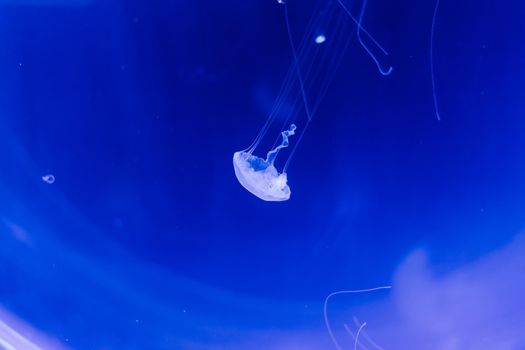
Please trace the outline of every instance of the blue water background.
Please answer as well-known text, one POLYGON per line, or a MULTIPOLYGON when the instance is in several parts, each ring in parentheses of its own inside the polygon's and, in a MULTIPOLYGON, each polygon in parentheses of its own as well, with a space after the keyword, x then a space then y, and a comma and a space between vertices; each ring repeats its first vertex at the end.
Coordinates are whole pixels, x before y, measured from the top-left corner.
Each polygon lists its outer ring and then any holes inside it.
MULTIPOLYGON (((424 249, 437 276, 455 270, 507 245, 525 226, 525 23, 525 2, 442 1, 437 18, 435 40, 436 85, 442 120, 437 121, 432 100, 429 60, 430 27, 434 1, 369 1, 365 27, 389 50, 393 73, 384 78, 356 40, 351 41, 344 60, 287 172, 293 198, 283 203, 265 203, 244 190, 233 175, 232 153, 248 146, 264 122, 292 58, 281 9, 276 1, 97 1, 0 1, 0 306, 72 349, 207 349, 243 341, 267 330, 283 334, 299 329, 318 329, 321 341, 311 349, 333 349, 323 324, 322 302, 334 290, 390 285, 398 267, 414 249, 424 249), (49 172, 57 179, 52 185, 41 180, 49 172)), ((299 1, 288 0, 296 36, 309 14, 299 1)))

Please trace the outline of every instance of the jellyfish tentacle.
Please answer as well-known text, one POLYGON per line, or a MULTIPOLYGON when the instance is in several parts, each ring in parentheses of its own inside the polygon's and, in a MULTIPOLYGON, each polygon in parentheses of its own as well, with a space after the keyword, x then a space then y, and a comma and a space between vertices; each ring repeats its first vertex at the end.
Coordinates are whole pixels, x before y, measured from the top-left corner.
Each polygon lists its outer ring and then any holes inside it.
POLYGON ((313 119, 312 118, 309 107, 305 90, 303 79, 301 72, 297 55, 291 31, 289 18, 288 11, 288 7, 286 2, 283 2, 285 17, 286 26, 289 40, 292 51, 298 79, 300 86, 304 104, 305 112, 309 120, 313 119))
MULTIPOLYGON (((363 3, 361 10, 357 27, 357 37, 362 47, 364 48, 375 63, 380 73, 384 76, 390 75, 393 69, 392 65, 386 70, 384 70, 376 57, 373 53, 364 42, 361 36, 361 30, 363 29, 362 24, 363 19, 367 3, 368 0, 364 0, 363 3)), ((384 50, 385 56, 389 54, 385 51, 384 50)))
MULTIPOLYGON (((307 51, 306 54, 300 49, 296 50, 299 65, 302 67, 301 72, 301 76, 304 82, 304 91, 307 92, 309 88, 308 84, 318 81, 320 70, 314 65, 314 59, 318 59, 322 62, 327 64, 329 68, 326 76, 322 80, 321 86, 315 98, 307 97, 310 117, 307 121, 293 147, 286 164, 288 164, 300 142, 301 139, 310 122, 314 117, 321 101, 326 92, 328 85, 332 80, 338 67, 342 61, 343 55, 351 38, 347 38, 343 48, 338 48, 335 58, 327 59, 328 55, 328 51, 324 50, 319 50, 315 48, 307 51), (309 56, 309 64, 303 65, 300 60, 306 56, 309 56)), ((312 37, 315 32, 315 28, 321 28, 330 23, 339 28, 344 22, 344 17, 338 18, 336 23, 330 22, 330 18, 333 18, 333 14, 336 13, 336 7, 327 5, 317 9, 317 12, 321 14, 314 23, 307 26, 311 29, 304 35, 302 45, 310 43, 312 37)), ((295 96, 293 104, 295 112, 291 113, 283 122, 280 130, 284 130, 291 121, 296 120, 301 108, 295 106, 304 105, 302 92, 300 88, 298 94, 295 96)), ((278 144, 280 139, 280 134, 276 138, 272 148, 278 144)), ((340 39, 335 35, 331 44, 340 39)), ((295 62, 292 62, 292 67, 296 68, 295 62)), ((299 81, 296 75, 295 81, 299 81)), ((331 33, 337 35, 340 33, 331 33)))
POLYGON ((430 44, 430 69, 432 89, 434 107, 437 119, 439 122, 441 119, 438 104, 438 100, 436 91, 435 76, 435 72, 433 59, 434 55, 434 40, 435 28, 436 20, 440 2, 440 0, 436 0, 432 21, 431 27, 430 44))
POLYGON ((337 0, 337 1, 342 8, 356 25, 361 27, 361 31, 373 42, 376 47, 386 55, 389 55, 388 51, 369 33, 366 29, 361 26, 360 22, 350 11, 342 1, 343 0, 337 0))
POLYGON ((346 290, 336 291, 329 294, 325 299, 323 306, 323 313, 325 324, 331 339, 333 343, 338 350, 342 350, 342 348, 338 342, 333 332, 329 321, 328 314, 328 305, 331 298, 338 295, 349 294, 355 294, 373 292, 375 291, 391 289, 392 287, 388 285, 384 286, 381 286, 373 288, 354 290, 346 290))
MULTIPOLYGON (((283 83, 277 95, 278 96, 263 126, 251 144, 247 148, 242 150, 252 154, 259 144, 261 140, 269 129, 271 125, 275 120, 279 111, 287 98, 284 98, 289 94, 297 78, 296 69, 296 65, 292 64, 288 70, 283 83)), ((308 38, 313 35, 315 28, 320 27, 319 22, 323 20, 321 16, 314 16, 309 20, 308 28, 310 28, 296 49, 298 59, 304 56, 309 56, 313 49, 309 43, 308 38)), ((290 115, 283 123, 282 129, 294 119, 290 115)), ((278 136, 272 148, 276 146, 279 141, 279 136, 278 136)), ((279 4, 284 5, 284 1, 277 1, 279 4)), ((313 117, 314 113, 312 110, 309 114, 313 117)), ((305 80, 309 77, 305 76, 305 80)))
POLYGON ((345 322, 344 326, 345 330, 353 337, 354 337, 354 350, 358 350, 357 349, 358 344, 359 344, 365 349, 367 348, 363 346, 359 343, 359 335, 363 329, 367 324, 368 323, 364 322, 359 327, 356 335, 354 336, 349 327, 345 322))

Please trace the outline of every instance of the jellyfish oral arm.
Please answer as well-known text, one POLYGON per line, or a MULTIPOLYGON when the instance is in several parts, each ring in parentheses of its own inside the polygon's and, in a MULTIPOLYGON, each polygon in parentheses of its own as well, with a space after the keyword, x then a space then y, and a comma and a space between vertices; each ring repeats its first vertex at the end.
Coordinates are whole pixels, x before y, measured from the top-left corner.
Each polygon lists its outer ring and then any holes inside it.
POLYGON ((292 123, 289 130, 284 130, 286 131, 281 132, 282 138, 282 143, 273 149, 268 152, 267 155, 266 162, 272 166, 274 162, 276 157, 281 149, 289 146, 289 136, 295 135, 296 125, 292 123))

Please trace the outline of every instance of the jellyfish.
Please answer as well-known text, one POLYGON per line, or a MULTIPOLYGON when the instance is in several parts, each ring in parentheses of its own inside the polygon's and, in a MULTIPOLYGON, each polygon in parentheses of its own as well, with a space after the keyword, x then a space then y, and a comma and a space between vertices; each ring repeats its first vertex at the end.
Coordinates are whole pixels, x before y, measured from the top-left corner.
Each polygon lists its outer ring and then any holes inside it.
POLYGON ((43 181, 49 184, 53 184, 55 181, 55 176, 52 174, 46 174, 41 177, 43 181))
MULTIPOLYGON (((344 57, 354 32, 361 46, 377 67, 380 74, 385 76, 391 74, 392 66, 383 67, 378 55, 385 57, 389 54, 378 41, 364 28, 363 23, 367 0, 363 0, 357 17, 353 15, 349 6, 342 0, 318 0, 314 8, 313 13, 298 46, 294 40, 288 5, 293 0, 276 0, 283 9, 285 27, 291 51, 292 61, 268 117, 252 143, 248 148, 234 153, 233 160, 234 172, 239 183, 248 191, 264 201, 287 201, 292 193, 288 183, 287 169, 308 127, 318 111, 319 106, 344 57), (268 150, 265 158, 258 156, 261 148, 268 150), (286 157, 279 156, 286 151, 286 157)), ((298 6, 303 4, 297 0, 298 6)))

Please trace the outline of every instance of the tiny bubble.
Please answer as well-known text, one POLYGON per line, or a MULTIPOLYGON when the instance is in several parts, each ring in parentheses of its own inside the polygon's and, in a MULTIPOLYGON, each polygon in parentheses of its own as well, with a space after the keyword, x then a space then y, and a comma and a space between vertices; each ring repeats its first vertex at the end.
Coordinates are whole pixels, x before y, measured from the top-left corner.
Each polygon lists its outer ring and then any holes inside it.
POLYGON ((319 34, 315 39, 315 43, 317 44, 321 44, 325 42, 326 41, 326 37, 322 34, 319 34))

